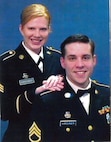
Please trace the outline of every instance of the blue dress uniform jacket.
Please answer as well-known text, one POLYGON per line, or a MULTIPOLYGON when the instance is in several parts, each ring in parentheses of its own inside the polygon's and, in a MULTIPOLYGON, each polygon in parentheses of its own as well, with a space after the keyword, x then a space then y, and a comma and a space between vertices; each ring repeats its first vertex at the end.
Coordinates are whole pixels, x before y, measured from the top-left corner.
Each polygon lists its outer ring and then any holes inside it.
POLYGON ((15 50, 7 52, 0 57, 0 88, 2 104, 1 105, 2 120, 9 120, 9 125, 4 137, 3 142, 25 142, 24 138, 23 140, 25 127, 27 126, 30 112, 32 107, 32 101, 33 103, 35 93, 34 92, 36 87, 40 86, 41 85, 43 80, 48 78, 51 75, 55 75, 64 73, 64 71, 61 66, 60 63, 60 51, 56 50, 51 47, 43 47, 44 60, 43 58, 44 70, 42 74, 36 64, 24 48, 22 44, 20 44, 18 48, 15 50))
POLYGON ((49 92, 41 94, 41 100, 42 102, 39 107, 36 99, 35 101, 34 108, 33 110, 36 111, 32 113, 32 118, 35 118, 34 119, 31 126, 29 130, 29 142, 33 142, 34 139, 38 139, 38 142, 39 142, 39 139, 42 139, 42 142, 103 142, 110 141, 110 134, 109 115, 109 111, 107 111, 107 113, 100 114, 99 110, 103 111, 102 110, 103 107, 108 107, 110 102, 110 91, 109 87, 101 84, 96 83, 92 81, 92 86, 90 92, 90 99, 89 114, 87 114, 78 96, 68 84, 66 81, 65 87, 62 91, 58 92, 49 93, 49 92))

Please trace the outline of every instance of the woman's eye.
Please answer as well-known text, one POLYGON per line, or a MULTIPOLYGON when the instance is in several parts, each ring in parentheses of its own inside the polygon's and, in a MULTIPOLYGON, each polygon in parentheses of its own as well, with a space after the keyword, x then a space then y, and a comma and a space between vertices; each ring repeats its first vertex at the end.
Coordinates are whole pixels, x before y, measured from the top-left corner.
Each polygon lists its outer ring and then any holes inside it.
POLYGON ((48 29, 46 28, 41 28, 41 31, 46 31, 48 29))
POLYGON ((31 27, 27 29, 31 30, 35 30, 34 29, 33 27, 31 27))

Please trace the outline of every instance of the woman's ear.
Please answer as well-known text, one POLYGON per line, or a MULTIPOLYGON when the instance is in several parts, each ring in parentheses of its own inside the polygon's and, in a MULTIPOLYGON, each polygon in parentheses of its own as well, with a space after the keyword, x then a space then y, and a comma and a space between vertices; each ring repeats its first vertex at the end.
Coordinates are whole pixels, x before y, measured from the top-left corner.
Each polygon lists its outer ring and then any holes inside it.
POLYGON ((19 30, 22 36, 23 36, 23 28, 21 24, 19 26, 19 30))

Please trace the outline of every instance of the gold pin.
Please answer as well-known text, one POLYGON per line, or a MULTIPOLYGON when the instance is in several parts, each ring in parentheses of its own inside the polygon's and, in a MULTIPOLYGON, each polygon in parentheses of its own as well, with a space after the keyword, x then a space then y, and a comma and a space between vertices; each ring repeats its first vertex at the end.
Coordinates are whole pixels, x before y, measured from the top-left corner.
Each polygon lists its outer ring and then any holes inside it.
POLYGON ((19 55, 19 59, 23 60, 24 59, 24 55, 19 55))
POLYGON ((23 78, 28 78, 29 77, 27 73, 23 73, 22 79, 23 78))
POLYGON ((68 111, 66 111, 64 115, 64 117, 68 119, 69 118, 71 118, 71 113, 68 111))
POLYGON ((50 51, 46 51, 48 52, 46 53, 50 55, 52 53, 50 51))

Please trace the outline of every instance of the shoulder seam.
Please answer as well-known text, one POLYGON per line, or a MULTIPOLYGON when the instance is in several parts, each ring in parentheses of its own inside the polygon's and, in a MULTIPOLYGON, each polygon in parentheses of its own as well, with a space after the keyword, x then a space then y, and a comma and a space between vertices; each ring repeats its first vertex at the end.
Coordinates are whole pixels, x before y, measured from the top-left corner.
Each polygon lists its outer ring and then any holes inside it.
POLYGON ((52 51, 54 51, 60 54, 61 54, 61 51, 52 47, 48 47, 48 45, 46 48, 52 51))
POLYGON ((49 91, 51 90, 44 92, 39 95, 42 96, 47 94, 52 92, 54 91, 49 91))
POLYGON ((111 87, 108 85, 96 82, 96 80, 93 80, 91 81, 97 85, 109 88, 111 87))

